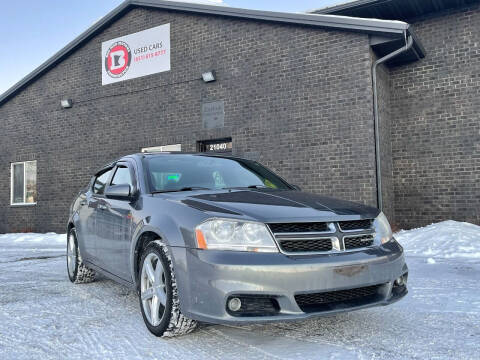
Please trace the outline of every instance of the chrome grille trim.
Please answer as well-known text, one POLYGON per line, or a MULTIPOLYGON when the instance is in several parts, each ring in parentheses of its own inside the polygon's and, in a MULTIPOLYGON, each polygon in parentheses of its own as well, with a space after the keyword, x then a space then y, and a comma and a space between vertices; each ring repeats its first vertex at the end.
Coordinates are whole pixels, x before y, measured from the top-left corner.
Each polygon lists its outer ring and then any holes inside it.
MULTIPOLYGON (((374 240, 375 234, 373 227, 367 229, 341 230, 339 222, 327 222, 329 230, 324 232, 297 232, 293 233, 279 232, 274 233, 268 224, 267 225, 268 230, 274 239, 281 253, 291 256, 302 255, 314 255, 351 252, 360 251, 377 245, 374 240), (331 250, 313 251, 291 251, 285 250, 282 246, 282 241, 289 241, 288 245, 291 249, 291 241, 306 241, 323 240, 328 238, 332 244, 331 250), (369 235, 373 240, 371 244, 367 244, 363 247, 359 247, 345 248, 345 239, 361 237, 364 237, 369 235)), ((299 248, 305 246, 315 246, 311 244, 299 244, 299 248)), ((320 243, 318 247, 322 247, 320 243)), ((370 220, 373 224, 373 220, 370 220)))

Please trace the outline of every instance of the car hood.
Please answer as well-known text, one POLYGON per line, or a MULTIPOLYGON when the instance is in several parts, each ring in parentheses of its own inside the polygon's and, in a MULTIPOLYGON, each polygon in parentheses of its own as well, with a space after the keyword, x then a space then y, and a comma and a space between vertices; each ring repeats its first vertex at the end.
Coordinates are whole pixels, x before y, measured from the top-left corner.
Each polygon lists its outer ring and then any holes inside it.
MULTIPOLYGON (((183 192, 183 197, 180 201, 186 205, 218 216, 239 216, 254 220, 265 222, 306 221, 324 221, 370 219, 375 218, 381 212, 376 208, 352 202, 295 190, 247 189, 249 190, 225 190, 202 192, 188 195, 183 192)), ((179 201, 178 196, 175 200, 179 201)))

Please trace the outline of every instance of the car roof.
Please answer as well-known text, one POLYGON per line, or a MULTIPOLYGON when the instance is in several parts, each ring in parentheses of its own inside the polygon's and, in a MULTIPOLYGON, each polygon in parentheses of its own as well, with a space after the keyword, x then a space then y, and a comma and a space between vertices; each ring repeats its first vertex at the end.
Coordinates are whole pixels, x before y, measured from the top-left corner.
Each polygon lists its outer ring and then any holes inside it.
POLYGON ((198 156, 207 157, 222 158, 244 160, 248 160, 248 159, 233 155, 230 153, 215 153, 193 152, 188 152, 173 151, 169 152, 148 152, 136 153, 124 156, 113 162, 113 163, 124 160, 136 158, 136 159, 149 158, 151 157, 166 156, 166 157, 174 155, 179 156, 198 156))
POLYGON ((137 159, 139 160, 143 158, 163 156, 179 155, 182 156, 199 156, 206 157, 225 158, 235 160, 250 160, 242 157, 235 156, 229 153, 213 153, 191 152, 175 152, 151 152, 135 153, 123 156, 107 163, 95 171, 94 176, 96 176, 108 168, 114 167, 118 162, 125 161, 129 159, 137 159))

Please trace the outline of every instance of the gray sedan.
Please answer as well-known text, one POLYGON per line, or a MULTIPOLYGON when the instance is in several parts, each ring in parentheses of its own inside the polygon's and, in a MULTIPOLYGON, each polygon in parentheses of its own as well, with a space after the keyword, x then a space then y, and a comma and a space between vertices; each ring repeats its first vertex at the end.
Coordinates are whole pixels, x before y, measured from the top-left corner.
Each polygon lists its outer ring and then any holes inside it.
POLYGON ((71 206, 68 224, 67 267, 70 280, 76 284, 93 281, 97 272, 136 290, 145 324, 152 333, 158 336, 171 336, 189 333, 201 322, 218 323, 245 323, 295 320, 393 303, 406 295, 408 271, 401 247, 394 238, 387 219, 377 208, 303 192, 257 162, 240 158, 216 155, 169 153, 144 153, 127 156, 107 165, 95 174, 86 188, 81 191, 71 206))

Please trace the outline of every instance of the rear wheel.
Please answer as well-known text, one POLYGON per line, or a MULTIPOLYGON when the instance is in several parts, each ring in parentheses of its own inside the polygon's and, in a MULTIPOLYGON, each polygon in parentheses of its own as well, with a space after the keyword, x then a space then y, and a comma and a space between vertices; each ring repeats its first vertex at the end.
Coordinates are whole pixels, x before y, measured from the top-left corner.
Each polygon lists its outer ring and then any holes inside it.
POLYGON ((80 254, 75 230, 73 227, 69 232, 67 236, 67 270, 70 281, 77 284, 82 283, 88 283, 94 281, 95 277, 95 271, 89 268, 83 264, 80 254))
POLYGON ((149 244, 145 249, 141 258, 139 272, 139 300, 143 318, 147 327, 154 335, 159 336, 168 337, 182 335, 192 332, 197 327, 197 322, 186 317, 180 312, 178 293, 172 263, 166 245, 158 240, 149 244))

